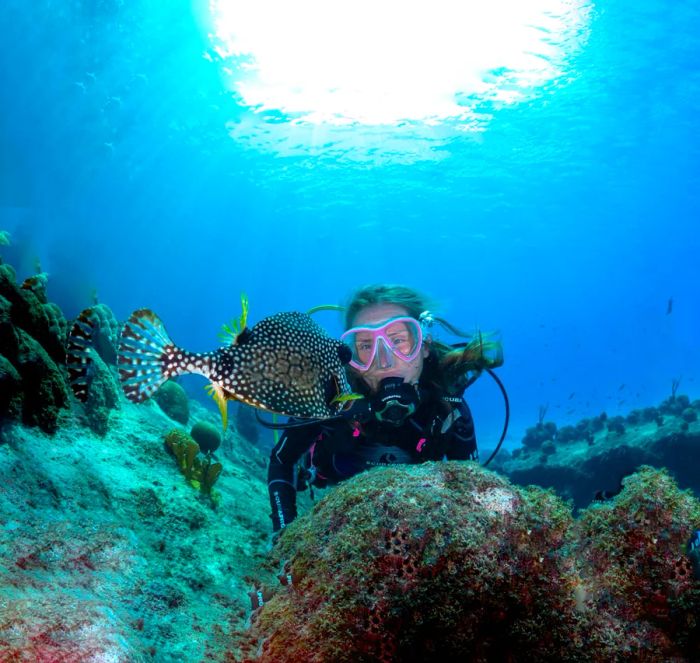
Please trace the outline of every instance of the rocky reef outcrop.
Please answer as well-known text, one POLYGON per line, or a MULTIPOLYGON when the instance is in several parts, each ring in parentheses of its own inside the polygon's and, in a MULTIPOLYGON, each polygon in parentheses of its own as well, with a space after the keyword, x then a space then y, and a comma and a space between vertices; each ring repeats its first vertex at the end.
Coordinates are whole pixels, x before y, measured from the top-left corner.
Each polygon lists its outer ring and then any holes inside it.
MULTIPOLYGON (((258 451, 229 430, 225 446, 236 451, 226 456, 225 467, 217 483, 218 502, 187 484, 176 464, 163 447, 163 435, 173 424, 157 407, 124 403, 103 437, 89 429, 80 418, 70 418, 50 437, 33 428, 15 425, 0 450, 0 663, 41 663, 224 661, 229 644, 228 629, 243 628, 249 607, 247 577, 256 575, 270 531, 264 469, 257 466, 258 451)), ((218 416, 194 403, 192 416, 195 421, 218 422, 218 416)))
POLYGON ((610 502, 594 505, 575 520, 566 504, 548 490, 517 487, 474 464, 452 462, 372 470, 342 485, 317 505, 311 516, 295 521, 283 534, 275 550, 279 585, 258 589, 258 598, 264 601, 253 617, 251 630, 240 644, 246 661, 285 663, 295 661, 528 661, 697 660, 700 656, 700 589, 683 549, 692 529, 700 525, 700 501, 679 489, 665 472, 646 468, 626 480, 624 490, 610 502))
POLYGON ((691 401, 687 396, 674 394, 658 406, 633 410, 626 416, 609 417, 604 413, 596 417, 582 420, 574 426, 557 427, 555 423, 542 421, 527 431, 521 449, 517 449, 510 457, 500 454, 494 466, 508 475, 511 480, 522 485, 534 484, 553 488, 562 496, 572 500, 577 508, 586 507, 597 494, 615 493, 620 487, 622 478, 636 470, 641 464, 667 468, 682 488, 689 488, 700 496, 700 400, 691 401))
POLYGON ((92 430, 101 435, 107 434, 110 413, 120 405, 121 393, 116 373, 116 359, 120 326, 110 308, 99 303, 82 312, 77 320, 70 325, 58 306, 48 301, 46 289, 48 278, 45 274, 37 274, 18 284, 14 269, 10 265, 0 263, 0 419, 3 423, 18 421, 29 426, 36 426, 51 434, 57 431, 62 416, 69 412, 71 401, 71 379, 75 377, 75 366, 68 360, 66 348, 71 348, 70 338, 77 329, 82 335, 89 328, 89 338, 84 336, 86 346, 79 348, 90 354, 82 384, 83 408, 78 413, 92 430))
POLYGON ((49 433, 55 432, 59 424, 59 418, 69 405, 69 388, 62 370, 65 359, 65 347, 67 324, 59 308, 54 304, 48 302, 46 295, 46 279, 44 275, 35 275, 18 285, 14 269, 9 265, 0 263, 0 392, 0 419, 20 419, 25 425, 36 426, 49 433))

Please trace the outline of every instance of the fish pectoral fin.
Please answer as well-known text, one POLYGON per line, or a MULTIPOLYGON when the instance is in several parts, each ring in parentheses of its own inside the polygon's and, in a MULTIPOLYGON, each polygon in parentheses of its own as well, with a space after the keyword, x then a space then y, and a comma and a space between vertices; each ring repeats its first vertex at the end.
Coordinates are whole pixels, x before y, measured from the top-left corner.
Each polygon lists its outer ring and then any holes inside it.
POLYGON ((223 430, 225 431, 227 427, 227 400, 222 387, 218 384, 213 382, 205 386, 205 388, 217 405, 221 413, 223 430))
POLYGON ((348 393, 346 394, 339 394, 332 399, 331 404, 338 404, 336 403, 344 404, 348 402, 365 398, 362 394, 356 393, 348 393))

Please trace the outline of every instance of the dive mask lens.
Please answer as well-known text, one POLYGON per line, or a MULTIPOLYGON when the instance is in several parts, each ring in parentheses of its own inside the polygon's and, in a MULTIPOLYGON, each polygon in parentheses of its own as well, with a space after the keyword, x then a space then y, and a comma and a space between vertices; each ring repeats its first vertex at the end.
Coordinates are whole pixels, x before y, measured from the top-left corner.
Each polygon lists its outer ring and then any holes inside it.
POLYGON ((422 332, 420 323, 414 318, 403 316, 388 320, 377 325, 359 326, 351 328, 342 335, 340 340, 348 346, 352 353, 350 364, 355 369, 363 372, 368 370, 377 356, 382 367, 387 367, 393 365, 389 361, 392 355, 404 361, 412 361, 418 354, 422 346, 422 332))

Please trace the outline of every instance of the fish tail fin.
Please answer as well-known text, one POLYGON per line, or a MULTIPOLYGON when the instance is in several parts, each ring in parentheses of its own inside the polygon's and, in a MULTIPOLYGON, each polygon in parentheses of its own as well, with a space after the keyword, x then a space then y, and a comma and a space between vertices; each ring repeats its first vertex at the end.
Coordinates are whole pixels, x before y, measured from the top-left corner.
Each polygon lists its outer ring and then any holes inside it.
POLYGON ((124 326, 121 334, 118 357, 119 376, 123 391, 129 400, 136 403, 141 402, 152 396, 163 383, 175 376, 187 373, 204 373, 203 364, 206 360, 206 356, 189 353, 177 347, 170 338, 162 322, 152 310, 143 308, 133 312, 124 326))
POLYGON ((70 386, 76 399, 83 403, 87 401, 91 369, 93 364, 92 351, 93 337, 98 327, 98 322, 95 317, 94 307, 89 307, 81 312, 71 328, 67 338, 66 353, 66 366, 68 371, 70 386))

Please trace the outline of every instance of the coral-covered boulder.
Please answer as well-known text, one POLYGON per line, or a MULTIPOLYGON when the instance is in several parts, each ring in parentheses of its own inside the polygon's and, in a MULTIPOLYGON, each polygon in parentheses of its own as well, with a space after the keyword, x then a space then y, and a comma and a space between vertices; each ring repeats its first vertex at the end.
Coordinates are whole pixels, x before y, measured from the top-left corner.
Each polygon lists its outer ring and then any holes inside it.
POLYGON ((184 425, 187 424, 189 417, 189 400, 185 391, 177 382, 170 380, 163 384, 154 395, 154 398, 165 414, 172 419, 184 425))
POLYGON ((700 578, 695 578, 686 549, 691 530, 700 526, 700 502, 688 491, 680 491, 666 471, 643 467, 639 472, 626 478, 622 492, 612 501, 595 505, 583 511, 575 524, 572 550, 585 583, 581 600, 598 610, 602 624, 589 634, 592 651, 600 651, 605 644, 603 638, 617 637, 614 655, 605 660, 662 661, 700 661, 700 578))
POLYGON ((697 415, 700 411, 700 402, 691 402, 687 396, 679 395, 662 403, 662 408, 649 407, 633 411, 626 417, 607 417, 604 413, 592 419, 584 419, 574 426, 560 428, 550 454, 543 454, 545 441, 539 449, 523 446, 508 459, 497 457, 495 466, 507 474, 513 482, 523 485, 534 484, 553 489, 564 498, 572 499, 578 509, 589 505, 597 493, 618 491, 622 477, 630 474, 643 465, 667 468, 681 487, 690 488, 700 497, 700 422, 697 415))
POLYGON ((24 394, 22 410, 22 420, 26 425, 38 426, 47 432, 52 433, 56 431, 61 410, 69 406, 68 389, 63 375, 54 362, 38 341, 18 327, 16 333, 18 344, 18 352, 15 365, 22 379, 24 394))
POLYGON ((11 319, 13 325, 22 329, 38 341, 55 362, 62 364, 65 360, 65 345, 67 329, 67 323, 59 307, 46 301, 46 281, 37 277, 27 280, 21 285, 16 284, 16 274, 10 265, 0 264, 0 295, 6 299, 11 305, 11 319))
POLYGON ((96 304, 90 308, 94 329, 93 336, 91 340, 92 345, 104 362, 109 365, 116 365, 119 341, 120 329, 120 325, 111 309, 106 304, 96 304))
POLYGON ((520 488, 473 464, 452 462, 378 469, 345 482, 320 502, 309 516, 298 519, 283 533, 275 549, 280 587, 259 587, 256 596, 264 601, 253 616, 252 627, 241 647, 244 660, 265 662, 320 661, 521 661, 698 660, 697 616, 700 605, 700 586, 688 573, 682 543, 700 522, 700 505, 692 496, 679 492, 668 476, 648 469, 616 502, 593 509, 576 525, 568 506, 551 493, 534 487, 520 488), (645 635, 652 639, 653 658, 638 658, 645 635), (631 565, 633 572, 622 578, 631 565))
POLYGON ((2 392, 0 399, 0 413, 8 419, 21 418, 25 424, 40 426, 45 432, 55 432, 60 411, 68 405, 66 382, 58 366, 65 361, 66 322, 58 306, 46 301, 46 275, 34 275, 18 286, 15 273, 11 266, 0 263, 0 353, 3 357, 0 380, 2 392))
POLYGON ((23 396, 24 396, 21 377, 15 368, 9 360, 0 354, 0 419, 7 418, 14 419, 18 418, 21 414, 23 396))
POLYGON ((544 658, 568 651, 570 631, 586 618, 577 611, 574 589, 578 580, 569 560, 559 552, 573 520, 567 506, 543 489, 519 489, 493 473, 465 463, 430 463, 371 471, 344 484, 319 503, 310 517, 294 522, 281 538, 277 552, 281 559, 288 558, 281 577, 292 582, 265 604, 254 620, 254 641, 263 643, 261 661, 331 661, 508 660, 518 651, 537 649, 544 658), (556 614, 559 627, 551 627, 556 614))
POLYGON ((110 369, 104 362, 99 354, 95 353, 92 357, 92 376, 85 407, 85 412, 89 427, 97 434, 103 436, 108 432, 110 412, 119 407, 120 389, 114 375, 110 369))

